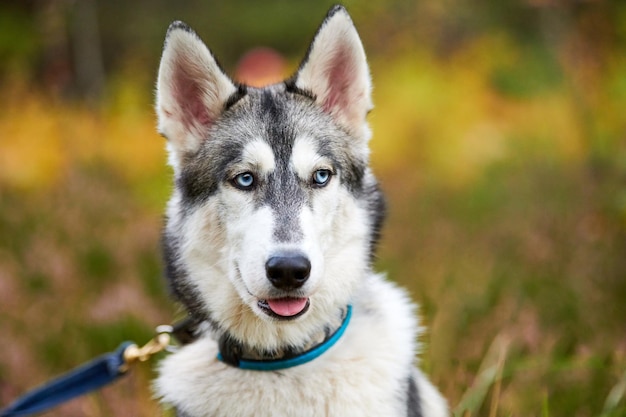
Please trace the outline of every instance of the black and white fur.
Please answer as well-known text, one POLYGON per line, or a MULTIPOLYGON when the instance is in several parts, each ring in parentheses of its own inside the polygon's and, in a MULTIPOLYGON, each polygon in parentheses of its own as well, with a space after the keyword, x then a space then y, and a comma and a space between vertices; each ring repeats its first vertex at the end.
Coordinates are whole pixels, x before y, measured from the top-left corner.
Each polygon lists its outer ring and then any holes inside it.
POLYGON ((338 5, 328 12, 295 76, 282 83, 255 89, 229 80, 201 39, 183 23, 175 22, 169 27, 159 70, 156 105, 159 131, 168 139, 169 159, 175 175, 175 188, 168 206, 164 242, 167 275, 174 295, 197 325, 196 340, 167 357, 161 364, 154 391, 181 416, 447 416, 447 405, 438 392, 414 365, 419 329, 413 306, 405 292, 372 271, 371 263, 384 211, 382 196, 368 164, 370 134, 365 117, 372 107, 370 76, 362 44, 346 10, 338 5), (347 304, 353 305, 353 318, 340 342, 314 361, 290 369, 268 372, 242 370, 215 358, 220 348, 228 363, 238 358, 275 359, 305 351, 318 344, 340 326, 347 304))

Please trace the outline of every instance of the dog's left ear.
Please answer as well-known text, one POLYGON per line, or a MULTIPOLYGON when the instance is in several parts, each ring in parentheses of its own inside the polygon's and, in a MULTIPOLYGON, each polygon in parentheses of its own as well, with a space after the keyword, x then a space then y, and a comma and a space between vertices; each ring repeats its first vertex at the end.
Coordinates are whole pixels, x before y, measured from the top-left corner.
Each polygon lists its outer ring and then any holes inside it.
POLYGON ((366 115, 372 109, 370 75, 362 43, 346 9, 338 5, 330 10, 317 32, 306 56, 293 79, 297 88, 313 93, 318 104, 356 137, 369 139, 369 131, 366 121, 366 115))

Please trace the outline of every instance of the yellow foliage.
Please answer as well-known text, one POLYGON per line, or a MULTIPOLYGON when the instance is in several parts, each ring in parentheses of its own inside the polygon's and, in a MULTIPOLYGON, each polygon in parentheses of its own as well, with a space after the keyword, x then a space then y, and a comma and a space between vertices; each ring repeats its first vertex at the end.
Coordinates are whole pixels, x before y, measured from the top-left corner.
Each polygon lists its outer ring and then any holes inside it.
POLYGON ((567 160, 580 160, 586 150, 579 117, 571 96, 559 90, 520 100, 500 95, 489 82, 493 63, 514 60, 514 53, 505 39, 495 37, 478 40, 457 54, 444 61, 437 61, 427 52, 417 51, 397 57, 393 62, 374 62, 375 98, 376 108, 372 114, 374 163, 384 170, 392 170, 398 166, 409 167, 428 172, 451 186, 471 183, 490 163, 511 157, 520 149, 545 151, 550 157, 567 160))
POLYGON ((0 156, 0 181, 18 187, 30 188, 33 184, 51 184, 57 180, 64 167, 66 160, 64 156, 62 135, 59 116, 55 109, 45 105, 41 100, 33 96, 26 96, 17 102, 9 103, 7 110, 0 115, 0 130, 3 134, 0 156))
POLYGON ((128 179, 134 181, 148 178, 162 171, 164 162, 164 140, 155 131, 154 117, 151 112, 129 108, 106 111, 60 101, 18 86, 10 95, 8 109, 0 115, 0 130, 4 132, 0 150, 0 183, 21 189, 44 188, 56 184, 71 164, 93 164, 101 160, 128 179))

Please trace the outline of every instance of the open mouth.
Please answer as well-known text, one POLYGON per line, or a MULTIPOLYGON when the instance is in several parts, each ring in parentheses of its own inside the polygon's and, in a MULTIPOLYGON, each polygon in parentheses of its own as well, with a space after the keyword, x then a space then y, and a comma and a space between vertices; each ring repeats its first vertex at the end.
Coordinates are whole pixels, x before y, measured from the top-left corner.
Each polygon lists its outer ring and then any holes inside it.
POLYGON ((279 298, 263 300, 259 300, 258 303, 259 308, 272 317, 284 320, 290 320, 301 316, 307 311, 310 305, 310 301, 308 298, 284 297, 283 298, 279 298))

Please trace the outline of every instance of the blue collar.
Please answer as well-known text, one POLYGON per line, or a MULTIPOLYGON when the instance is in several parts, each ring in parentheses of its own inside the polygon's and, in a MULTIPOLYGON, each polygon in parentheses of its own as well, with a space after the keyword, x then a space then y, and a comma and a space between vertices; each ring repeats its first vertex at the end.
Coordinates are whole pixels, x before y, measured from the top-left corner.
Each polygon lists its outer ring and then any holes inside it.
MULTIPOLYGON (((321 343, 309 350, 292 357, 285 359, 263 360, 248 360, 240 359, 236 365, 239 369, 261 371, 272 371, 281 370, 301 365, 309 362, 319 357, 335 344, 343 335, 350 321, 352 313, 352 306, 348 305, 342 324, 331 336, 321 343)), ((221 353, 218 353, 217 359, 225 363, 221 353)))

